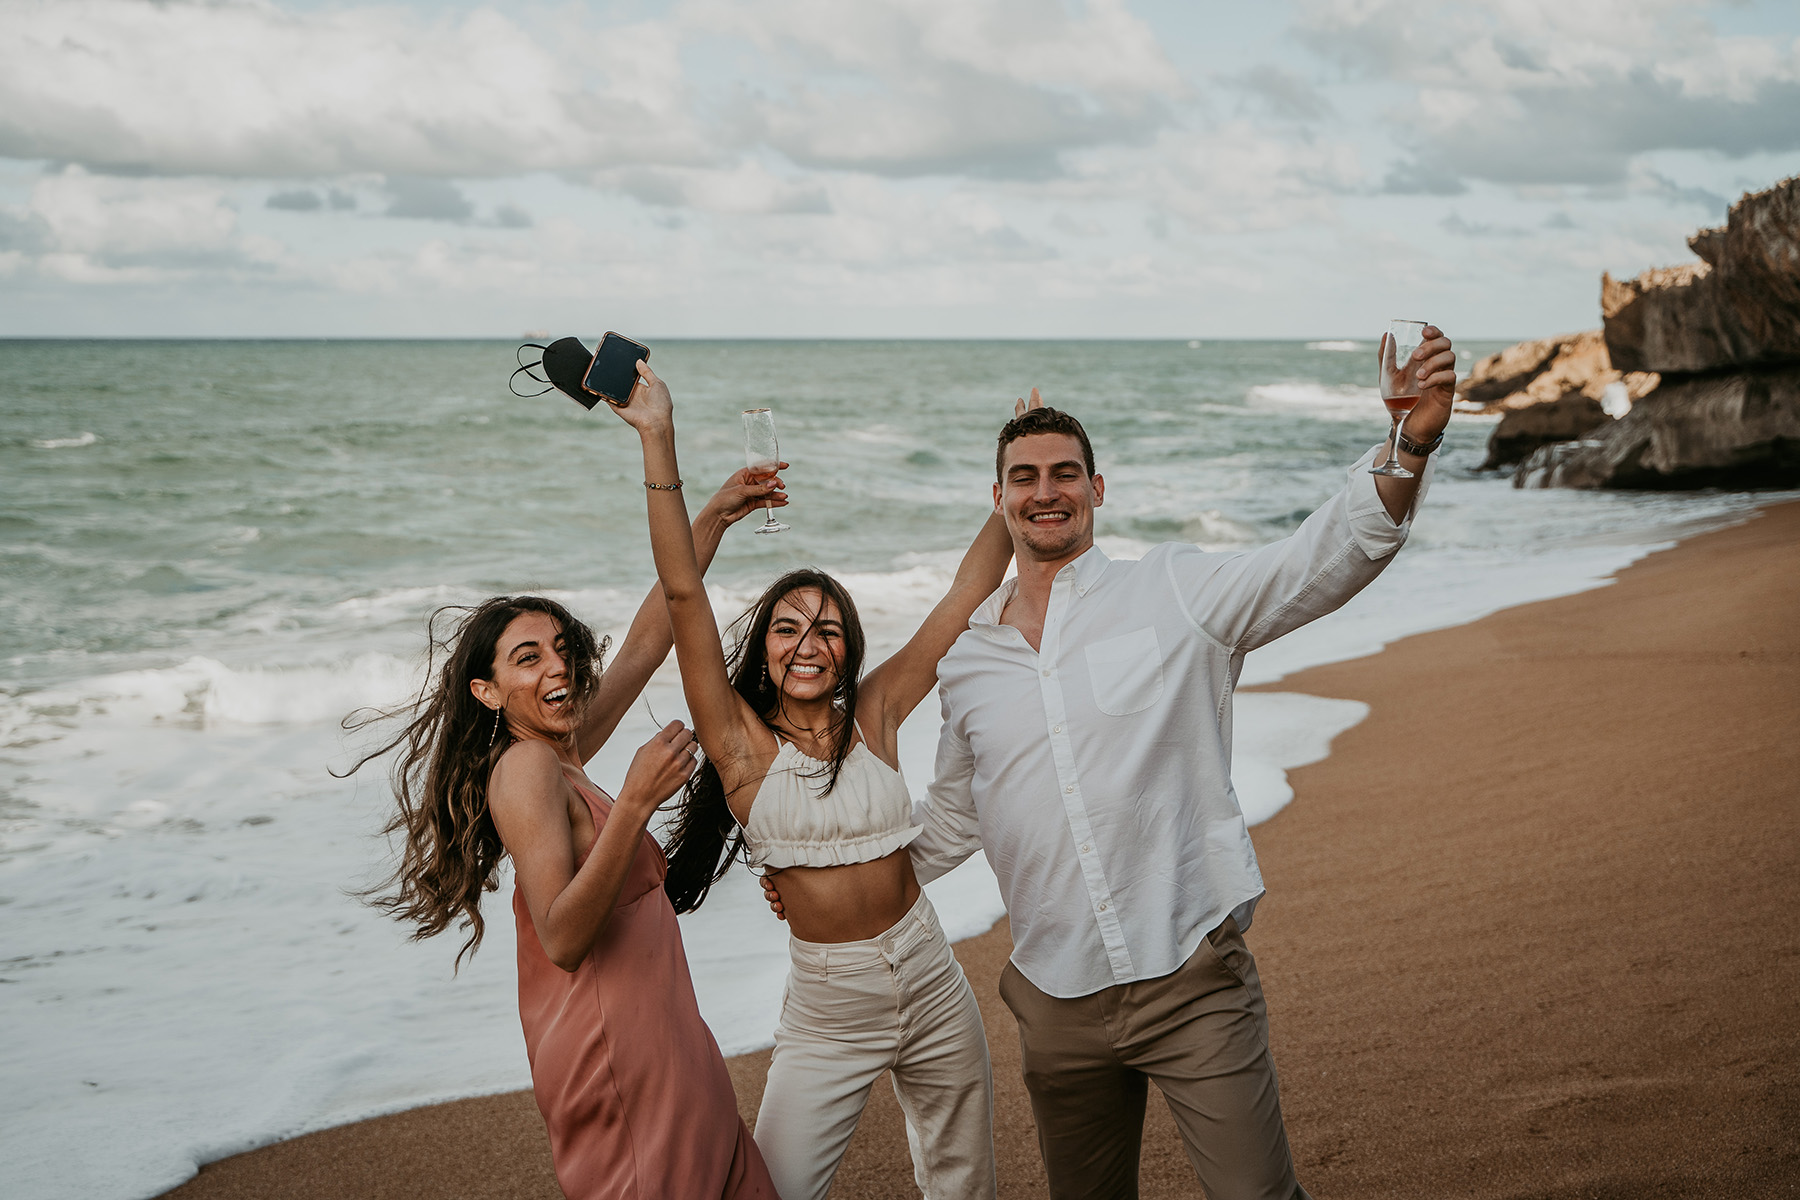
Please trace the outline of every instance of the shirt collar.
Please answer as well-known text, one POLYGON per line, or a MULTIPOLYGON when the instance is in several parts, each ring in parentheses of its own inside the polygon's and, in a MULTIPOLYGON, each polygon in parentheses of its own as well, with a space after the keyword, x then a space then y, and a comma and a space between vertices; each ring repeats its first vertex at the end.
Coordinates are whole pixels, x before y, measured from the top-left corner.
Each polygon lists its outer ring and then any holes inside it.
MULTIPOLYGON (((1057 580, 1072 577, 1077 594, 1084 594, 1103 574, 1110 561, 1096 545, 1059 570, 1057 580)), ((997 626, 1005 607, 1017 593, 1018 581, 1016 576, 1009 578, 975 610, 970 619, 970 627, 997 626)))
POLYGON ((1096 583, 1104 572, 1110 561, 1096 544, 1071 563, 1066 565, 1058 575, 1072 571, 1077 594, 1083 594, 1096 583))

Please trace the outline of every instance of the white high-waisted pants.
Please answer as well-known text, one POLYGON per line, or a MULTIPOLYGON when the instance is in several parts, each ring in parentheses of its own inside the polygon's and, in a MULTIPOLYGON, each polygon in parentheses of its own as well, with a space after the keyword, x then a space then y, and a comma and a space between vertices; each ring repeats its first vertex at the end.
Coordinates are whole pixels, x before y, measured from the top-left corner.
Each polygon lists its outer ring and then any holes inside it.
POLYGON ((976 999, 949 946, 930 902, 923 894, 903 919, 877 938, 833 945, 790 939, 792 966, 755 1136, 782 1200, 819 1200, 826 1195, 878 1074, 888 1069, 905 1118, 917 1184, 928 1200, 994 1197, 996 1185, 992 1127, 992 1084, 987 1045, 976 999))

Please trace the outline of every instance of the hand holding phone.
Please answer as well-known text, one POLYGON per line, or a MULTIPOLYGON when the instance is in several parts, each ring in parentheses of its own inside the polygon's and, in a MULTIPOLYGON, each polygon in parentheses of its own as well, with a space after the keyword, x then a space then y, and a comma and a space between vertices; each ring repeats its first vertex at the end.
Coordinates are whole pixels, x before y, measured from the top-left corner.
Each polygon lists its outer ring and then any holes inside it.
MULTIPOLYGON (((650 352, 645 345, 610 330, 603 337, 581 384, 583 392, 606 401, 616 407, 626 407, 639 378, 637 364, 648 359, 650 352)), ((590 410, 595 401, 577 397, 590 410)))

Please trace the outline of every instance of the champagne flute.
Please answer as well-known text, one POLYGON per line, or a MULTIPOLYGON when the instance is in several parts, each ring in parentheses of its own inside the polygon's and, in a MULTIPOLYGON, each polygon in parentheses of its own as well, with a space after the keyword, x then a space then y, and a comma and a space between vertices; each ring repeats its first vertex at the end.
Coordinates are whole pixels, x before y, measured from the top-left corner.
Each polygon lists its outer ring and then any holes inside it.
POLYGON ((1392 418, 1387 461, 1369 469, 1372 474, 1411 479, 1414 475, 1398 462, 1398 440, 1404 421, 1420 399, 1420 387, 1412 357, 1422 342, 1425 321, 1393 320, 1380 340, 1378 379, 1380 395, 1392 418))
MULTIPOLYGON (((766 407, 742 411, 745 436, 745 459, 753 482, 763 482, 775 476, 779 467, 780 457, 772 410, 766 407)), ((766 517, 765 523, 754 530, 758 534, 767 534, 785 531, 791 527, 773 518, 772 503, 765 503, 766 517)))

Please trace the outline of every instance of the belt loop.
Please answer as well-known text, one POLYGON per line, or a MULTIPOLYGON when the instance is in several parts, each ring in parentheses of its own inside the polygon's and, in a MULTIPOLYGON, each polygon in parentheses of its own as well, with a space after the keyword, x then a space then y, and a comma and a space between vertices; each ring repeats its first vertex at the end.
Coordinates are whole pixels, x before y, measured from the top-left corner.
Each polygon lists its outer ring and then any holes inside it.
POLYGON ((819 960, 817 964, 818 978, 822 981, 827 981, 829 977, 829 947, 821 946, 818 953, 819 960))

